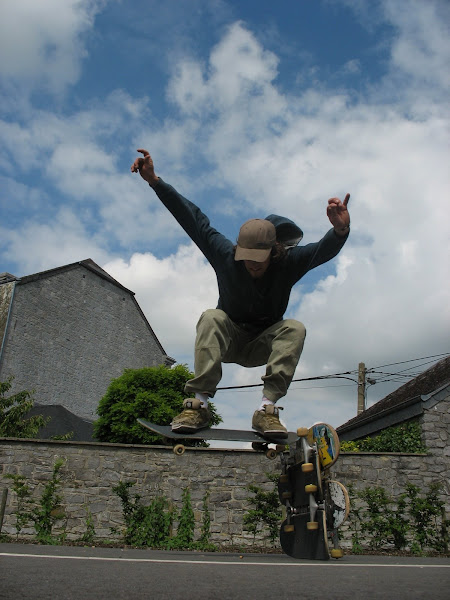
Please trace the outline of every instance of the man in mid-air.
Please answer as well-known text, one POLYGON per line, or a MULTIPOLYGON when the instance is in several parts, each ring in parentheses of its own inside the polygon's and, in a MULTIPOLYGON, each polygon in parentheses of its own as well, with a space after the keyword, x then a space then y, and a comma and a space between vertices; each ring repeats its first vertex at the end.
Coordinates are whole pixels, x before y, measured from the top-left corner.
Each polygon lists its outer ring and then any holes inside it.
POLYGON ((247 367, 266 365, 261 403, 253 415, 252 428, 267 437, 282 438, 287 436, 287 430, 280 421, 277 401, 285 395, 291 382, 303 348, 306 330, 300 321, 282 318, 287 308, 292 287, 310 270, 334 258, 346 242, 350 229, 350 219, 347 206, 350 197, 348 193, 342 203, 338 197, 328 200, 327 215, 333 227, 320 241, 303 246, 296 246, 302 236, 301 229, 288 219, 273 214, 264 219, 251 219, 242 225, 235 245, 211 226, 208 217, 195 205, 156 175, 152 158, 147 150, 139 149, 143 156, 135 159, 130 171, 137 173, 152 187, 161 201, 205 256, 216 273, 219 295, 217 308, 205 310, 198 323, 195 345, 194 378, 186 382, 185 391, 190 397, 185 400, 183 411, 172 420, 172 431, 190 433, 209 426, 210 414, 208 403, 215 393, 222 376, 222 363, 234 363, 247 367))

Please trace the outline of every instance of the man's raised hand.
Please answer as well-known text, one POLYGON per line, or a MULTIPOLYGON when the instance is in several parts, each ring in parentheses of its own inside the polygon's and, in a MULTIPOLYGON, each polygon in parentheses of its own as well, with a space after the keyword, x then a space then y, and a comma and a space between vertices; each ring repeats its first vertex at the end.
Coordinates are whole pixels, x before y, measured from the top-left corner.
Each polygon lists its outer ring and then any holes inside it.
POLYGON ((135 173, 139 172, 139 173, 144 180, 148 182, 150 186, 154 185, 158 182, 159 178, 155 174, 153 161, 148 151, 144 149, 138 149, 137 152, 143 153, 143 157, 137 157, 131 166, 131 172, 135 173))
POLYGON ((331 223, 337 231, 344 230, 348 228, 350 224, 350 218, 349 213, 347 207, 348 202, 350 198, 350 194, 346 194, 345 198, 343 202, 338 198, 332 198, 328 200, 327 215, 331 223))

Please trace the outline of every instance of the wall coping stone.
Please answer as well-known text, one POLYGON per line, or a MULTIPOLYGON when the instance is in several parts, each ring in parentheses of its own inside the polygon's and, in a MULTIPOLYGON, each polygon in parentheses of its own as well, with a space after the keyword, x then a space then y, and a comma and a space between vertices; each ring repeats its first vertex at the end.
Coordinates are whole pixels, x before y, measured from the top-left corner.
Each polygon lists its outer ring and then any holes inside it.
MULTIPOLYGON (((170 449, 168 445, 134 444, 116 443, 108 442, 61 440, 49 440, 29 438, 0 437, 0 444, 4 442, 59 445, 89 446, 100 447, 125 448, 144 449, 170 449)), ((352 452, 347 451, 341 452, 339 456, 430 456, 430 453, 385 452, 352 452)), ((222 448, 200 447, 193 447, 185 446, 186 451, 207 451, 233 453, 238 452, 251 453, 255 453, 254 449, 238 448, 222 448)))
MULTIPOLYGON (((18 438, 0 437, 0 444, 4 442, 11 443, 17 443, 21 444, 28 443, 32 444, 77 446, 122 448, 145 449, 158 449, 171 450, 170 446, 164 445, 142 444, 127 444, 123 443, 75 441, 71 440, 50 440, 26 438, 18 438)), ((242 448, 222 448, 200 447, 192 447, 186 446, 185 451, 207 451, 233 453, 238 452, 251 453, 255 453, 255 450, 242 448)))

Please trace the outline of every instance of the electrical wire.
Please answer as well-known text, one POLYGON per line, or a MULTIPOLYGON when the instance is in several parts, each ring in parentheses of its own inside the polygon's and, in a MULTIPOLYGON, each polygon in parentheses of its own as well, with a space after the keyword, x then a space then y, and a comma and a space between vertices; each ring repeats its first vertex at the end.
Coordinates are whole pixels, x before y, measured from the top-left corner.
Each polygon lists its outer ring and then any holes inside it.
MULTIPOLYGON (((447 352, 440 354, 401 361, 378 366, 365 370, 365 375, 369 374, 374 376, 375 382, 368 384, 373 386, 377 383, 395 382, 402 383, 406 380, 410 380, 421 374, 423 371, 411 373, 404 373, 412 369, 417 369, 428 364, 436 362, 436 360, 428 360, 450 356, 447 352), (393 373, 380 371, 376 370, 391 366, 401 365, 424 360, 427 362, 404 369, 393 373), (375 377, 379 375, 379 380, 375 377)), ((349 376, 358 376, 358 370, 353 370, 332 374, 305 378, 293 379, 291 383, 310 381, 316 381, 332 379, 349 379, 358 385, 358 380, 349 376)), ((262 387, 265 383, 257 383, 255 384, 248 384, 236 386, 228 386, 218 387, 216 391, 238 390, 242 390, 251 388, 262 387)), ((318 389, 324 387, 338 387, 351 386, 351 384, 342 384, 342 386, 338 385, 332 386, 317 386, 306 388, 291 388, 294 389, 318 389)))

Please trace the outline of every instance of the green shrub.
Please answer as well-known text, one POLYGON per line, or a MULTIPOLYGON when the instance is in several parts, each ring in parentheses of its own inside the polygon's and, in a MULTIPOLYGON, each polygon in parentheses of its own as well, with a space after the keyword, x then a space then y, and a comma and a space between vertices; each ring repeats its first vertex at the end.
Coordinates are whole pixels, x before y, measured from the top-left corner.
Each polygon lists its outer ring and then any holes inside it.
POLYGON ((117 494, 121 501, 126 528, 124 538, 126 544, 143 547, 164 548, 170 536, 175 512, 164 497, 158 497, 152 500, 151 504, 146 506, 141 503, 141 496, 138 494, 131 495, 130 488, 135 484, 131 482, 120 482, 117 486, 113 487, 113 492, 117 494))
POLYGON ((32 438, 36 436, 40 428, 45 426, 49 421, 51 417, 45 418, 41 415, 38 415, 27 418, 26 415, 34 405, 33 392, 27 391, 21 391, 8 397, 6 395, 12 387, 13 377, 9 377, 6 381, 0 382, 0 437, 32 438))
POLYGON ((268 479, 274 484, 272 490, 266 492, 260 487, 250 483, 248 490, 255 494, 247 499, 254 508, 249 509, 244 516, 244 525, 247 531, 253 534, 255 539, 258 529, 264 530, 268 530, 269 538, 272 545, 274 547, 278 538, 282 513, 278 490, 278 474, 266 473, 268 479))
POLYGON ((421 554, 428 552, 448 553, 448 537, 447 530, 450 522, 445 516, 444 503, 440 498, 441 484, 435 483, 431 484, 428 490, 422 490, 418 487, 408 483, 404 492, 394 499, 381 487, 368 487, 356 492, 353 486, 349 486, 351 501, 350 525, 352 532, 353 552, 358 553, 363 552, 363 545, 374 551, 388 550, 392 547, 396 550, 402 550, 408 547, 412 553, 421 554))
MULTIPOLYGON (((182 411, 185 396, 184 389, 185 383, 194 376, 185 365, 178 365, 172 368, 163 366, 138 369, 127 369, 122 375, 111 382, 104 397, 100 401, 97 411, 100 417, 94 424, 94 435, 100 441, 122 443, 134 443, 153 444, 161 442, 161 438, 143 427, 135 420, 139 417, 160 425, 169 425, 174 416, 182 411)), ((214 404, 210 403, 212 418, 212 424, 216 425, 222 421, 215 409, 214 404)), ((191 445, 202 445, 202 442, 192 442, 191 445)))
POLYGON ((384 430, 378 435, 372 438, 368 437, 362 440, 350 441, 345 441, 341 442, 341 450, 344 452, 390 452, 421 453, 426 452, 426 448, 422 441, 420 424, 416 421, 411 421, 400 425, 388 428, 384 430))
POLYGON ((53 544, 62 539, 55 540, 52 531, 54 524, 59 520, 65 517, 64 511, 61 508, 62 497, 58 492, 62 479, 60 471, 65 462, 64 458, 57 458, 54 464, 51 478, 45 485, 38 503, 33 500, 28 484, 25 481, 25 477, 21 475, 6 474, 4 477, 13 481, 13 490, 17 496, 16 524, 15 524, 17 536, 20 532, 29 522, 33 522, 36 533, 37 542, 48 544, 53 544))

